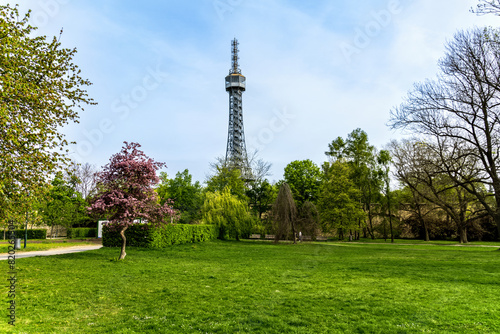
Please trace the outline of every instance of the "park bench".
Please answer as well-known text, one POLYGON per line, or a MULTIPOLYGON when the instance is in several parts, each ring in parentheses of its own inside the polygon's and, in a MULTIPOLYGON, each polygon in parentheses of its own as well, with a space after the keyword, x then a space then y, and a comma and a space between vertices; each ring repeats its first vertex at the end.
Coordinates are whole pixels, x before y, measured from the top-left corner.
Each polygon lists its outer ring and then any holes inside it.
POLYGON ((266 234, 265 237, 266 240, 273 240, 275 239, 275 235, 266 234))
POLYGON ((261 235, 259 234, 251 234, 249 237, 249 239, 260 239, 261 237, 261 235))
POLYGON ((321 236, 317 236, 316 239, 316 241, 327 241, 327 237, 321 236))

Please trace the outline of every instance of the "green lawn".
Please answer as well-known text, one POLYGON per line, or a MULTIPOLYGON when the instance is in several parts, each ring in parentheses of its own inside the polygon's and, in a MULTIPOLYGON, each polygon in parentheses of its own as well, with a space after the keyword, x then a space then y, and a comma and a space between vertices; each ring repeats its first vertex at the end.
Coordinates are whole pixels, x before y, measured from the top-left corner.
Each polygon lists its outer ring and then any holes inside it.
MULTIPOLYGON (((162 251, 128 248, 126 261, 114 261, 120 251, 115 248, 56 256, 17 259, 17 323, 15 327, 7 326, 7 320, 0 324, 0 332, 27 333, 421 333, 500 333, 500 252, 496 248, 474 247, 391 245, 335 243, 274 244, 258 241, 224 242, 217 241, 193 245, 174 246, 162 251)), ((7 306, 7 291, 2 296, 7 306)), ((7 262, 4 271, 7 275, 7 262)))

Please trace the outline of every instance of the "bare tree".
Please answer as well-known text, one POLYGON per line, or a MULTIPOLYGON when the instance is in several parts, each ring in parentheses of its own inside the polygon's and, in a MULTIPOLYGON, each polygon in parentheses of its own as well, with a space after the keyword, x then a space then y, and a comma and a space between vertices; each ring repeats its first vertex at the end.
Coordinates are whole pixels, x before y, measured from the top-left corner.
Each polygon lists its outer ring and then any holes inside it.
POLYGON ((270 168, 271 170, 272 164, 268 162, 267 162, 261 158, 258 157, 258 151, 254 151, 250 156, 249 161, 250 166, 254 180, 258 183, 262 182, 267 177, 271 175, 270 168))
POLYGON ((288 236, 291 232, 293 236, 294 243, 296 243, 296 224, 297 210, 292 194, 290 187, 287 183, 283 183, 280 188, 277 198, 273 206, 273 220, 275 232, 275 243, 278 243, 282 236, 288 236))
POLYGON ((72 160, 71 166, 68 173, 66 173, 66 178, 82 196, 85 199, 92 195, 96 189, 96 176, 97 170, 95 166, 89 163, 80 164, 72 160))
POLYGON ((498 0, 479 0, 479 4, 476 5, 476 8, 471 8, 471 12, 481 15, 489 14, 500 15, 500 1, 498 0))
POLYGON ((500 235, 500 55, 500 38, 497 30, 491 28, 475 29, 458 32, 448 45, 446 55, 439 61, 440 73, 436 80, 416 84, 402 105, 392 110, 390 124, 394 128, 405 129, 425 137, 428 145, 441 158, 437 167, 447 174, 453 182, 477 198, 495 221, 500 235), (490 201, 484 185, 492 190, 495 202, 490 201), (463 164, 473 166, 474 170, 467 168, 462 170, 463 164))
MULTIPOLYGON (((467 243, 467 227, 472 220, 480 216, 482 212, 481 208, 477 204, 475 197, 468 192, 451 178, 448 173, 442 170, 443 152, 436 152, 433 145, 428 145, 423 142, 406 140, 401 143, 394 141, 391 144, 396 176, 399 180, 409 187, 411 191, 427 201, 436 205, 450 217, 456 225, 460 238, 460 243, 467 243)), ((473 173, 476 167, 459 161, 458 163, 462 165, 462 173, 466 174, 466 169, 470 169, 473 173)))
MULTIPOLYGON (((261 182, 267 177, 271 175, 270 171, 272 164, 258 157, 258 153, 259 152, 255 151, 249 155, 249 163, 251 171, 251 181, 261 182)), ((215 161, 210 163, 210 172, 207 176, 207 180, 218 173, 220 169, 225 168, 229 169, 229 167, 224 156, 215 157, 215 161)))

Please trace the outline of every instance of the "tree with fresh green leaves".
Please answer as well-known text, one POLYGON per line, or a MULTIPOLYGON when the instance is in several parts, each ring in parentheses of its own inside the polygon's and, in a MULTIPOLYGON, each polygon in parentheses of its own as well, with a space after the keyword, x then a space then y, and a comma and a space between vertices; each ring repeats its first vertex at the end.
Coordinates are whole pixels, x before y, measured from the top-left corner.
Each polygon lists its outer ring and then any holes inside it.
POLYGON ((93 102, 82 87, 90 85, 89 81, 80 77, 80 69, 72 62, 77 50, 62 48, 58 38, 49 39, 45 36, 35 36, 36 27, 29 25, 29 12, 24 15, 19 13, 17 6, 1 5, 0 10, 0 154, 0 202, 2 210, 7 207, 18 208, 22 200, 30 200, 46 188, 55 171, 67 168, 70 160, 67 156, 68 143, 60 129, 68 123, 78 122, 78 111, 83 110, 83 106, 93 102))
POLYGON ((292 192, 293 197, 298 207, 301 207, 305 201, 315 202, 317 200, 321 177, 321 170, 315 163, 308 159, 306 160, 297 160, 290 163, 284 168, 284 180, 289 186, 292 192))
POLYGON ((246 192, 249 202, 251 209, 256 212, 257 216, 261 221, 263 218, 263 214, 267 212, 271 209, 272 205, 276 198, 278 190, 276 186, 269 183, 267 179, 262 181, 255 181, 251 182, 249 187, 246 192))
POLYGON ((206 180, 206 184, 205 191, 210 192, 220 192, 227 188, 228 188, 231 193, 237 197, 242 200, 247 200, 245 193, 247 188, 245 182, 241 177, 241 172, 237 169, 231 169, 220 163, 217 163, 211 166, 215 173, 206 180))
POLYGON ((88 204, 79 192, 77 192, 74 186, 64 180, 62 173, 57 173, 53 180, 49 189, 47 198, 40 206, 41 213, 43 221, 47 226, 55 227, 53 226, 61 226, 67 228, 71 227, 74 225, 85 225, 90 220, 86 209, 88 204))
MULTIPOLYGON (((383 173, 381 168, 377 161, 377 151, 374 146, 370 145, 368 140, 368 136, 366 132, 358 128, 354 130, 348 135, 346 141, 340 136, 329 144, 329 149, 325 154, 329 157, 332 162, 338 161, 348 163, 352 168, 351 178, 361 193, 360 201, 362 204, 363 209, 366 213, 365 217, 368 219, 368 224, 364 221, 358 221, 359 228, 355 230, 365 231, 365 226, 368 227, 368 231, 373 240, 375 238, 374 234, 373 219, 376 212, 373 211, 374 204, 379 204, 381 197, 380 195, 383 187, 383 173)), ((355 232, 355 236, 359 239, 359 234, 355 232)))
POLYGON ((219 239, 225 240, 234 238, 234 239, 238 240, 249 235, 252 227, 253 219, 248 209, 247 203, 231 193, 230 189, 227 187, 221 191, 211 192, 206 192, 205 199, 202 209, 202 213, 203 221, 207 224, 211 224, 217 226, 219 231, 219 239))
POLYGON ((324 232, 332 232, 337 231, 341 240, 347 231, 351 236, 353 231, 359 231, 359 221, 365 219, 365 213, 363 209, 360 200, 362 194, 353 180, 352 175, 354 171, 352 164, 339 161, 329 162, 325 162, 323 166, 324 178, 321 185, 318 203, 318 211, 320 212, 322 228, 324 232))
POLYGON ((285 182, 281 184, 276 200, 273 205, 272 211, 272 215, 275 238, 275 243, 278 243, 280 239, 287 238, 291 235, 294 243, 296 243, 297 225, 297 209, 290 186, 285 182))
POLYGON ((179 222, 182 223, 191 223, 201 218, 201 207, 203 203, 203 197, 202 188, 199 182, 197 181, 193 183, 192 176, 186 168, 184 171, 176 173, 175 179, 168 179, 167 173, 163 172, 160 173, 160 183, 156 189, 157 192, 160 198, 160 203, 163 205, 168 199, 173 200, 173 208, 179 211, 181 214, 179 222))

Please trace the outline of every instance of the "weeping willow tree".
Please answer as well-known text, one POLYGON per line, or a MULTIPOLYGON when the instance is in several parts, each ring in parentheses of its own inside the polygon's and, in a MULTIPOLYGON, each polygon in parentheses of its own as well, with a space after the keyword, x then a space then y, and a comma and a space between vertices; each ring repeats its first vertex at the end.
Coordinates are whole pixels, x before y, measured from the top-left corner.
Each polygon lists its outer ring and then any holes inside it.
POLYGON ((284 237, 288 237, 291 231, 294 243, 296 243, 296 226, 297 210, 290 187, 287 183, 283 183, 279 190, 277 198, 273 206, 272 212, 273 222, 273 226, 275 233, 275 243, 279 242, 280 238, 284 237))
POLYGON ((239 199, 236 195, 232 195, 229 187, 225 187, 223 191, 209 192, 206 195, 206 199, 202 208, 203 219, 207 224, 211 224, 217 226, 219 230, 219 239, 225 240, 230 239, 234 239, 238 240, 242 237, 244 237, 249 234, 252 224, 252 217, 248 209, 248 205, 243 200, 239 199))

